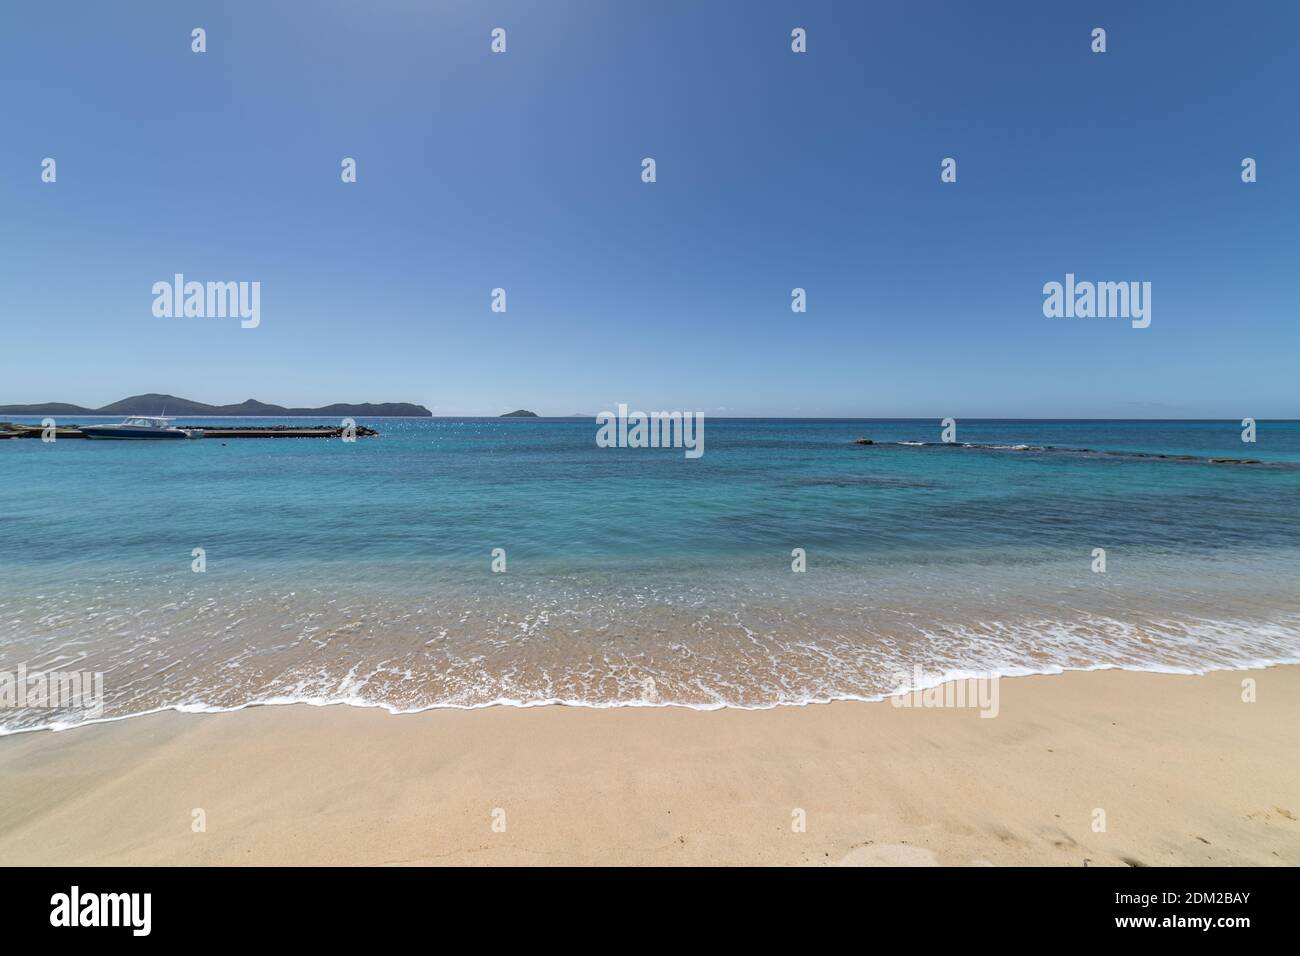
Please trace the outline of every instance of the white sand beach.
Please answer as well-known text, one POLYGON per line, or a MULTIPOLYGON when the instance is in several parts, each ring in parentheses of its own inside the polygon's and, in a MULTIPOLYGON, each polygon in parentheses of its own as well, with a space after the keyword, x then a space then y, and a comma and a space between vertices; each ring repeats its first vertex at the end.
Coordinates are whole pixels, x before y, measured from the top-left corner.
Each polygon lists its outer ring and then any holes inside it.
POLYGON ((0 740, 0 859, 14 864, 410 864, 1177 865, 1300 865, 1300 665, 1182 677, 1110 671, 1002 680, 998 717, 985 720, 974 709, 917 709, 853 702, 765 710, 507 708, 394 715, 378 710, 294 705, 207 715, 165 713, 60 732, 20 734, 0 740), (1255 680, 1256 703, 1242 702, 1242 681, 1255 680))

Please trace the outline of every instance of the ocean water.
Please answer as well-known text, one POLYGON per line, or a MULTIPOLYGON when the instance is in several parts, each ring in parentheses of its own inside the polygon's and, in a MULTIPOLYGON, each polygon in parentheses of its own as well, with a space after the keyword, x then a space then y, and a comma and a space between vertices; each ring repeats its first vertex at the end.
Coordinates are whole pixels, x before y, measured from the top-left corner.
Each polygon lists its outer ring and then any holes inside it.
POLYGON ((216 710, 291 701, 379 706, 394 711, 558 702, 596 706, 768 707, 840 699, 871 699, 941 676, 1040 673, 1108 667, 1184 672, 1300 660, 1300 422, 1260 422, 1256 444, 1242 444, 1239 422, 959 421, 956 445, 942 445, 938 421, 706 420, 704 457, 689 461, 680 449, 599 449, 593 420, 393 419, 366 421, 382 434, 353 442, 313 439, 172 442, 0 441, 0 670, 102 672, 105 708, 95 719, 79 708, 0 708, 0 733, 164 710, 216 710), (1094 548, 1106 549, 1106 573, 1092 572, 1094 548), (792 549, 805 550, 807 571, 792 572, 792 549), (491 571, 495 548, 506 551, 506 573, 491 571), (1260 459, 1255 465, 1212 464, 1213 457, 1260 459), (195 547, 206 552, 206 572, 191 570, 195 547))

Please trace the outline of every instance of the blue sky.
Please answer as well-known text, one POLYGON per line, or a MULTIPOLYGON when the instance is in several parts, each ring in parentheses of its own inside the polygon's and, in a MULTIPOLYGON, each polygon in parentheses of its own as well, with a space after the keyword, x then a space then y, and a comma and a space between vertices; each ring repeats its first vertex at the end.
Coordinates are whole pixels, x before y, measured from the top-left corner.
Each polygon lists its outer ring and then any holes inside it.
POLYGON ((545 414, 594 413, 619 403, 735 415, 1300 418, 1300 131, 1297 3, 1013 3, 469 2, 271 3, 6 3, 0 13, 0 290, 0 403, 59 400, 94 405, 150 390, 212 402, 419 401, 440 414, 495 414, 523 406, 545 414), (261 327, 244 330, 233 320, 155 318, 150 287, 179 271, 189 279, 260 281, 261 327), (1152 324, 1043 317, 1042 285, 1070 271, 1087 280, 1152 282, 1152 324), (790 52, 790 29, 807 28, 808 53, 790 52), (808 312, 790 312, 790 289, 807 288, 808 312), (358 183, 340 182, 342 157, 358 160, 358 183), (940 183, 940 160, 957 159, 958 182, 940 183), (1255 157, 1260 181, 1242 184, 1240 161, 1255 157), (1090 53, 1090 31, 1107 28, 1107 53, 1090 53), (190 30, 206 28, 208 53, 191 53, 190 30), (507 289, 508 312, 489 311, 492 288, 507 289), (489 32, 507 29, 507 53, 492 55, 489 32), (42 158, 56 158, 58 182, 40 182, 42 158), (640 182, 644 156, 656 158, 658 182, 640 182))

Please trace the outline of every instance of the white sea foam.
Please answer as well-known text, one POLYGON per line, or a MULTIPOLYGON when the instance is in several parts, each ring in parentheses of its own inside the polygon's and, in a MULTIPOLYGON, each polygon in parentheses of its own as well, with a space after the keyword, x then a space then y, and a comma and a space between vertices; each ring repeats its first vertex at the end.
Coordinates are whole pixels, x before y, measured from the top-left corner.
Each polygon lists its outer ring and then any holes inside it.
MULTIPOLYGON (((597 709, 678 707, 704 711, 727 709, 765 710, 789 706, 807 706, 842 701, 877 702, 898 694, 922 691, 953 681, 1110 670, 1189 675, 1228 670, 1249 670, 1300 663, 1300 630, 1294 622, 1274 628, 1256 623, 1244 626, 1292 645, 1292 652, 1258 657, 1217 646, 1206 661, 1121 660, 1118 655, 1102 652, 1104 659, 1088 663, 1070 660, 1072 649, 1083 639, 1080 622, 1038 622, 1035 629, 1040 649, 1052 647, 1066 659, 1025 663, 1008 660, 979 666, 952 665, 936 661, 921 665, 922 678, 864 693, 850 689, 823 690, 818 681, 805 690, 791 689, 788 676, 765 687, 768 699, 753 701, 727 698, 723 682, 696 685, 702 699, 643 699, 644 683, 636 679, 620 686, 624 692, 607 697, 580 697, 557 695, 523 697, 495 694, 485 685, 480 699, 469 702, 447 699, 406 706, 360 693, 375 675, 358 676, 355 665, 340 679, 333 679, 341 690, 336 693, 310 693, 303 685, 295 692, 254 697, 233 704, 198 699, 130 710, 130 701, 117 704, 128 711, 85 720, 55 719, 26 725, 2 724, 0 736, 44 730, 59 731, 172 711, 187 714, 221 714, 262 706, 344 706, 382 710, 397 716, 442 709, 475 710, 496 707, 530 708, 556 705, 597 709)), ((1179 641, 1204 651, 1208 640, 1244 631, 1241 622, 1203 621, 1194 626, 1168 621, 1183 633, 1179 641)), ((1010 648, 1004 645, 989 650, 1002 657, 1010 648)), ((912 672, 902 665, 889 675, 912 672)), ((1086 629, 1095 637, 1095 620, 1086 629)))
MULTIPOLYGON (((207 713, 293 703, 381 708, 393 714, 500 706, 662 707, 762 709, 843 700, 880 700, 899 689, 896 675, 920 667, 927 680, 1112 668, 1187 674, 1300 661, 1300 606, 1292 582, 1297 564, 1275 549, 1252 556, 1129 555, 1122 574, 1089 573, 1087 553, 1064 564, 1014 559, 987 564, 983 551, 873 562, 865 579, 861 563, 822 554, 805 575, 744 567, 687 574, 660 569, 628 577, 622 567, 533 576, 513 570, 485 590, 479 581, 415 589, 407 579, 293 586, 207 583, 201 592, 129 587, 87 596, 75 583, 61 588, 47 601, 13 606, 0 614, 0 670, 25 659, 28 668, 103 671, 106 720, 167 710, 207 713)), ((84 725, 80 713, 0 710, 0 734, 84 725)))

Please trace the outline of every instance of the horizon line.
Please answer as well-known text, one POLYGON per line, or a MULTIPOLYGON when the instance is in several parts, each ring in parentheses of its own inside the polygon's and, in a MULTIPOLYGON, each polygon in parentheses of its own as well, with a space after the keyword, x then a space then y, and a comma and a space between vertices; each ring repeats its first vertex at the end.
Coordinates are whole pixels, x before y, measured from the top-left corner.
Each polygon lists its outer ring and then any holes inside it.
MULTIPOLYGON (((1242 419, 1213 417, 1149 418, 1109 417, 1082 417, 952 416, 958 422, 1149 422, 1156 423, 1183 422, 1213 422, 1239 424, 1242 419)), ((715 415, 701 413, 704 420, 721 421, 850 422, 943 422, 943 416, 891 416, 887 417, 851 416, 726 415, 715 415)), ((517 421, 595 421, 597 416, 557 415, 514 416, 489 414, 480 415, 388 416, 365 416, 418 420, 494 420, 501 419, 517 421)), ((1255 422, 1300 423, 1300 418, 1267 418, 1253 417, 1255 422)))

